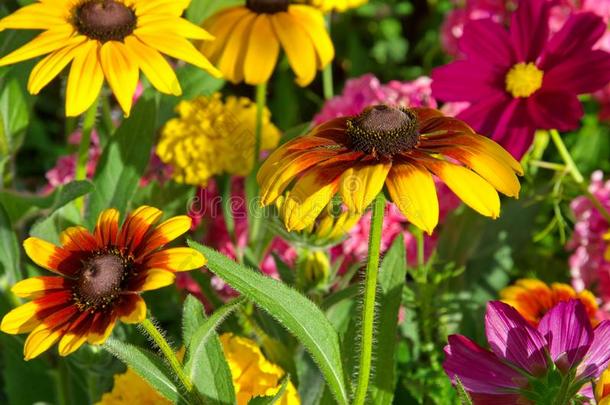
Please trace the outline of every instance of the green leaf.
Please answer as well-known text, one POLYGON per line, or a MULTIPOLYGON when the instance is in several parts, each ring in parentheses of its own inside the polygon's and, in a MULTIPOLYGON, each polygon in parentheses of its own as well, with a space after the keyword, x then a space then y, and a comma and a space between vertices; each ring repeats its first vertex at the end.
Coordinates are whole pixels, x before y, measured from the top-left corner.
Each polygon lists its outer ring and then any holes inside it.
POLYGON ((284 325, 303 345, 310 353, 318 365, 339 405, 346 405, 348 401, 337 333, 319 308, 309 300, 291 288, 274 279, 262 275, 250 269, 238 264, 214 250, 189 240, 189 245, 204 254, 208 260, 208 268, 239 292, 254 302, 284 325))
POLYGON ((23 278, 20 269, 20 253, 18 240, 12 228, 10 220, 2 204, 0 204, 0 250, 3 254, 0 254, 0 272, 4 277, 5 281, 8 286, 11 286, 23 278))
POLYGON ((204 395, 210 404, 227 405, 236 403, 235 391, 232 381, 231 372, 227 363, 218 337, 215 330, 224 319, 241 304, 244 300, 240 298, 236 299, 214 312, 210 317, 206 320, 203 304, 193 296, 188 296, 185 302, 183 312, 183 339, 187 349, 184 364, 184 370, 200 393, 204 395))
POLYGON ((371 397, 376 405, 391 405, 393 399, 397 377, 396 372, 396 357, 398 316, 401 300, 402 292, 405 282, 407 264, 404 239, 401 235, 395 239, 391 247, 386 253, 380 268, 379 279, 379 284, 381 291, 378 297, 378 307, 383 309, 377 312, 376 321, 377 330, 375 335, 376 351, 373 365, 375 372, 370 389, 371 397))
POLYGON ((194 23, 199 25, 207 18, 217 11, 230 6, 242 4, 241 0, 217 0, 213 1, 207 0, 192 0, 186 11, 186 17, 194 23))
POLYGON ((248 405, 272 405, 281 399, 285 392, 287 388, 288 384, 290 380, 290 375, 286 374, 282 379, 280 388, 276 394, 272 396, 260 396, 254 397, 248 401, 248 405))
POLYGON ((471 400, 470 396, 464 387, 460 379, 456 376, 456 383, 455 387, 458 394, 458 396, 462 405, 473 405, 472 398, 471 400))
POLYGON ((90 195, 87 217, 90 225, 94 224, 99 213, 103 210, 109 208, 116 208, 121 214, 125 212, 138 187, 141 177, 145 171, 148 163, 155 133, 155 126, 157 107, 149 92, 145 94, 136 105, 130 117, 124 121, 111 138, 104 150, 99 162, 94 179, 95 191, 90 195))
POLYGON ((122 342, 113 338, 109 338, 103 345, 105 349, 124 363, 145 380, 162 395, 170 401, 175 402, 179 399, 187 400, 177 388, 173 381, 171 373, 163 361, 157 356, 149 351, 130 344, 122 342))

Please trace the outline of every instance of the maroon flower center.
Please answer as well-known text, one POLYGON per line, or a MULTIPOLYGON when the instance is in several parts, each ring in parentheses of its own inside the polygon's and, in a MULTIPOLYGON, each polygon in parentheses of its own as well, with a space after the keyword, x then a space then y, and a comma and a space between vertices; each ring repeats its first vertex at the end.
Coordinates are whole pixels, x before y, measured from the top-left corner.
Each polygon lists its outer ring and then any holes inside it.
POLYGON ((120 2, 112 0, 89 0, 76 8, 74 15, 74 24, 78 31, 89 38, 105 42, 113 40, 116 41, 121 41, 127 36, 131 34, 135 28, 137 20, 134 11, 120 2))
POLYGON ((75 295, 80 305, 86 308, 91 308, 104 307, 109 304, 117 297, 121 290, 121 286, 126 274, 126 264, 124 259, 117 255, 112 253, 107 253, 100 255, 96 255, 84 262, 75 284, 75 295))
POLYGON ((413 149, 419 141, 418 122, 416 114, 412 110, 404 108, 384 105, 376 105, 365 109, 361 114, 347 121, 347 128, 346 132, 351 143, 351 149, 375 156, 391 157, 396 154, 413 149))
POLYGON ((251 10, 258 14, 272 14, 280 12, 284 12, 288 10, 289 0, 246 0, 246 6, 251 10))

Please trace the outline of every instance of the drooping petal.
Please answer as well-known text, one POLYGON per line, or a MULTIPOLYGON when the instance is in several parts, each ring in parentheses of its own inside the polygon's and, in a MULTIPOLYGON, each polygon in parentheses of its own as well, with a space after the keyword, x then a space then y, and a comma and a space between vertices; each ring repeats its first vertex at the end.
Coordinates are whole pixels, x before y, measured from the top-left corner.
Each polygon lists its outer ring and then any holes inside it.
POLYGON ((450 335, 448 340, 449 345, 444 348, 446 356, 442 367, 455 384, 457 377, 468 391, 485 394, 500 394, 505 393, 507 389, 514 389, 518 388, 526 383, 524 377, 515 370, 502 362, 499 358, 489 351, 485 350, 469 339, 460 335, 450 335))
POLYGON ((510 27, 510 34, 517 60, 521 62, 533 62, 540 54, 547 42, 549 31, 548 23, 549 19, 550 3, 545 0, 520 1, 517 9, 512 15, 510 27))
POLYGON ((538 331, 543 335, 547 342, 549 353, 552 359, 562 371, 566 371, 579 364, 589 349, 593 340, 594 336, 592 328, 584 307, 578 300, 561 301, 554 307, 542 318, 538 327, 538 331))
POLYGON ((241 22, 244 17, 249 14, 254 13, 245 7, 238 6, 224 9, 213 16, 204 22, 204 28, 213 35, 217 39, 201 44, 201 50, 203 54, 215 63, 219 60, 230 36, 237 24, 241 22))
POLYGON ((55 51, 36 64, 29 77, 28 84, 28 91, 32 94, 36 95, 68 65, 72 61, 79 51, 79 47, 87 40, 86 37, 81 35, 70 40, 69 42, 73 43, 55 51))
POLYGON ((95 345, 101 344, 105 342, 110 335, 116 323, 117 315, 116 311, 109 311, 105 312, 97 312, 94 317, 89 331, 87 335, 87 339, 88 343, 95 345))
POLYGON ((607 320, 602 322, 594 329, 593 340, 587 352, 578 367, 577 372, 577 378, 582 379, 597 378, 610 364, 610 348, 608 344, 610 340, 610 321, 607 320))
POLYGON ((250 13, 245 15, 239 23, 235 25, 234 30, 227 35, 231 35, 227 40, 218 64, 220 70, 227 79, 234 83, 240 82, 244 79, 245 60, 247 52, 248 43, 256 17, 255 13, 250 13))
POLYGON ((188 38, 209 41, 214 40, 214 37, 204 29, 182 18, 174 17, 168 17, 167 15, 151 14, 139 16, 138 19, 138 32, 157 34, 155 33, 167 32, 168 34, 188 38))
POLYGON ((279 42, 272 29, 270 18, 267 14, 259 14, 253 24, 252 29, 246 51, 244 63, 244 80, 247 84, 254 85, 266 82, 268 81, 275 67, 279 53, 279 42))
POLYGON ((3 332, 11 334, 16 334, 29 332, 39 325, 45 317, 70 304, 71 295, 71 291, 58 291, 46 295, 35 300, 19 306, 8 313, 3 317, 0 328, 3 332))
POLYGON ((50 53, 67 45, 74 45, 69 41, 74 31, 71 25, 67 24, 62 25, 43 32, 35 38, 16 50, 5 56, 0 59, 0 66, 4 66, 17 63, 26 60, 50 53))
POLYGON ((91 40, 81 46, 72 63, 68 79, 66 90, 66 115, 71 117, 80 115, 87 110, 98 96, 104 81, 104 74, 99 59, 99 42, 91 40))
POLYGON ((182 94, 181 88, 175 73, 172 68, 162 55, 156 50, 143 43, 133 36, 127 36, 124 41, 125 45, 145 75, 154 87, 161 92, 178 96, 182 94))
POLYGON ((386 182, 390 196, 393 201, 409 222, 431 235, 438 222, 439 216, 439 205, 434 181, 431 175, 427 170, 416 164, 412 164, 404 162, 394 164, 387 178, 386 182))
POLYGON ((349 209, 358 213, 363 213, 376 197, 382 190, 389 171, 392 166, 391 162, 383 162, 376 164, 369 164, 365 163, 359 166, 354 165, 344 172, 341 178, 339 189, 343 202, 349 209))
POLYGON ((58 345, 58 351, 61 356, 66 356, 78 350, 87 340, 87 333, 93 319, 93 315, 85 311, 80 314, 78 318, 72 322, 61 338, 58 345))
POLYGON ((300 24, 310 37, 315 49, 317 57, 317 65, 318 69, 324 68, 327 64, 331 62, 334 57, 335 53, 333 44, 327 31, 325 25, 324 17, 320 11, 310 6, 294 4, 290 6, 289 13, 297 17, 294 19, 300 24))
POLYGON ((178 247, 176 248, 164 249, 151 254, 146 260, 144 264, 148 267, 165 269, 176 272, 187 271, 203 267, 206 263, 205 257, 197 251, 193 249, 185 247, 178 247))
POLYGON ((488 303, 485 319, 486 333, 489 344, 493 352, 499 357, 512 363, 531 374, 536 376, 546 372, 547 364, 545 350, 546 342, 542 335, 527 322, 515 309, 500 301, 493 301, 488 303))
POLYGON ((100 48, 100 62, 106 78, 115 96, 126 116, 129 116, 131 109, 135 92, 138 84, 139 74, 139 67, 129 53, 128 49, 122 42, 116 41, 108 41, 100 48))
POLYGON ((68 281, 63 277, 39 276, 41 277, 32 277, 21 281, 12 286, 11 291, 17 296, 21 298, 36 299, 56 291, 67 289, 69 285, 68 281))
POLYGON ((65 332, 69 327, 69 322, 78 312, 77 306, 70 305, 46 317, 43 322, 32 331, 28 336, 24 345, 24 357, 26 361, 36 357, 48 349, 62 337, 65 332))
POLYGON ((147 308, 144 299, 137 294, 124 294, 121 298, 121 302, 117 309, 117 313, 121 322, 131 324, 141 323, 146 317, 147 308))

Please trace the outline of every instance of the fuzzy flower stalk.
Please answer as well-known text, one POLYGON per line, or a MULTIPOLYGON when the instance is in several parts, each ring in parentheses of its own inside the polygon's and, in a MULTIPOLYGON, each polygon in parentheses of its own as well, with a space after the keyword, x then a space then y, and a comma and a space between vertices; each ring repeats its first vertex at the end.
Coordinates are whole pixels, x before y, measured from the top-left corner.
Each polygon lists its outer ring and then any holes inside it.
POLYGON ((588 400, 589 383, 600 376, 610 362, 610 349, 607 343, 610 338, 610 321, 603 321, 594 329, 583 305, 579 300, 561 301, 542 318, 537 328, 520 315, 515 308, 498 301, 488 303, 485 321, 486 335, 491 350, 485 349, 463 335, 453 335, 449 337, 449 343, 445 348, 446 358, 443 364, 445 371, 455 385, 460 382, 470 396, 474 404, 567 404, 576 399, 583 401, 588 400))

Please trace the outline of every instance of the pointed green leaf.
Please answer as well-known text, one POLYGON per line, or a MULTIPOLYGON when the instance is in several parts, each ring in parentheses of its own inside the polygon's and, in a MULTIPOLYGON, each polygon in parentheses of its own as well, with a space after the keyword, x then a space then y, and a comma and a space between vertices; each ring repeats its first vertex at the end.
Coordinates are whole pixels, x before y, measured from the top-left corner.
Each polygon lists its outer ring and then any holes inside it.
POLYGON ((322 312, 316 305, 293 289, 274 279, 261 275, 253 270, 240 265, 216 251, 189 240, 189 245, 204 254, 208 260, 208 268, 220 277, 232 287, 254 302, 284 325, 303 345, 310 353, 318 365, 337 401, 341 405, 347 404, 348 400, 337 333, 322 312))
POLYGON ((2 253, 0 256, 0 273, 5 279, 6 285, 11 286, 21 279, 22 277, 20 269, 20 253, 18 240, 12 228, 10 220, 2 204, 0 204, 0 250, 2 253))
POLYGON ((281 384, 280 388, 276 394, 272 396, 256 396, 249 400, 248 405, 273 405, 281 399, 285 392, 287 388, 288 384, 290 380, 290 375, 286 374, 280 382, 281 384))

